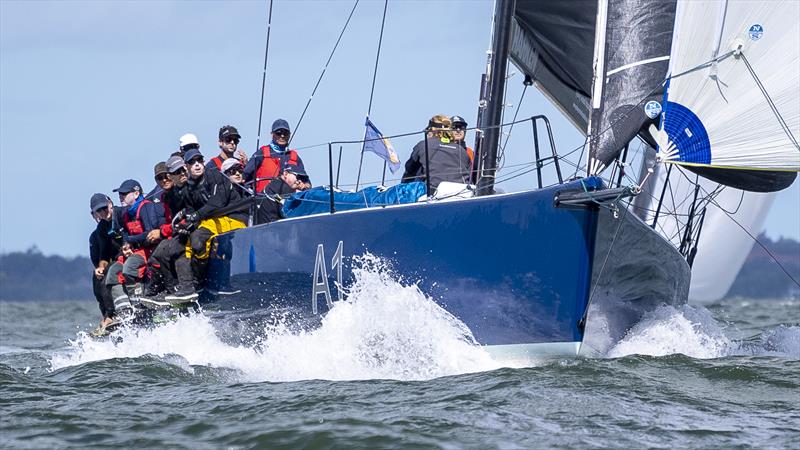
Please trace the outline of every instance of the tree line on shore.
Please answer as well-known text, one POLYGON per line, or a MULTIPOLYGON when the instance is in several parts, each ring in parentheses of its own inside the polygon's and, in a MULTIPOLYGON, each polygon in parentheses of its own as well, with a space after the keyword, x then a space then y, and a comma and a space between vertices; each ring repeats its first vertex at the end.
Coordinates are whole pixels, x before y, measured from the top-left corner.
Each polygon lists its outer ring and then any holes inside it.
MULTIPOLYGON (((25 251, 0 254, 0 300, 11 301, 44 301, 94 299, 91 289, 92 264, 87 256, 78 256, 70 258, 56 255, 45 256, 36 246, 25 251)), ((800 280, 800 242, 790 239, 782 238, 774 241, 762 234, 758 239, 775 256, 775 260, 761 246, 755 244, 726 297, 739 297, 757 299, 768 299, 794 297, 800 297, 800 288, 783 271, 778 265, 777 260, 795 280, 800 280)))

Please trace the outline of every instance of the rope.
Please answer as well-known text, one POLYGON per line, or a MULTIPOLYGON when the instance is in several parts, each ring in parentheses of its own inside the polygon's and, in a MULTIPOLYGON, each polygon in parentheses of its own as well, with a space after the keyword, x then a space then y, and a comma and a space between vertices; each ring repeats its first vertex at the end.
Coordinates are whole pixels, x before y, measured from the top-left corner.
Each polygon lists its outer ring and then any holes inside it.
POLYGON ((311 94, 299 119, 294 132, 291 136, 289 142, 291 145, 291 141, 296 134, 300 126, 314 96, 325 74, 329 64, 348 26, 356 8, 360 0, 356 0, 354 5, 348 17, 344 26, 341 31, 337 40, 323 68, 321 73, 311 94))
POLYGON ((272 12, 273 4, 273 0, 270 0, 269 6, 268 19, 267 33, 265 50, 264 65, 262 75, 261 97, 259 111, 256 152, 259 149, 262 123, 265 89, 266 72, 267 66, 268 54, 270 38, 272 12))
MULTIPOLYGON (((374 66, 372 82, 368 107, 367 118, 370 117, 373 100, 374 92, 379 61, 382 45, 382 41, 385 24, 386 13, 388 5, 388 0, 385 0, 377 50, 376 58, 374 66)), ((362 145, 356 184, 356 190, 358 190, 363 163, 364 149, 366 141, 366 135, 367 131, 365 128, 365 141, 362 145)), ((383 168, 382 185, 385 180, 386 161, 384 161, 383 168)))

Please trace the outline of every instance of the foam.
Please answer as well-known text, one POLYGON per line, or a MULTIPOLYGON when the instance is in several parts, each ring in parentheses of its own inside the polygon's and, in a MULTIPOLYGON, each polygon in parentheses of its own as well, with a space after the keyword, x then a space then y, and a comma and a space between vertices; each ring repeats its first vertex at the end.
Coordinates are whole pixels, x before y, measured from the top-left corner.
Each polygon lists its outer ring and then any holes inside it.
POLYGON ((84 334, 69 342, 68 349, 51 358, 51 370, 113 358, 134 358, 149 354, 167 358, 168 363, 185 359, 185 364, 174 363, 188 371, 197 365, 234 369, 244 381, 286 381, 312 379, 346 380, 383 378, 405 380, 421 380, 450 375, 495 369, 500 366, 476 342, 466 326, 426 296, 413 284, 405 285, 395 279, 389 267, 379 259, 368 254, 355 260, 354 283, 350 288, 347 300, 336 304, 326 315, 318 329, 298 333, 289 331, 287 324, 265 326, 263 335, 250 345, 232 345, 221 340, 211 318, 202 314, 195 314, 150 330, 122 330, 117 334, 123 339, 119 342, 93 340, 84 334))

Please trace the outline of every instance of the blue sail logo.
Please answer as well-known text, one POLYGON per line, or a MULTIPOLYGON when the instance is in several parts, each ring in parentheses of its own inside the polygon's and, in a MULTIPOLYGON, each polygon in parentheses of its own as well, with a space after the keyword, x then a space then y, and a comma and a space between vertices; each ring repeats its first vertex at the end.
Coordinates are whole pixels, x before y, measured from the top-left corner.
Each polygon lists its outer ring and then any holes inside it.
POLYGON ((645 113, 650 119, 654 119, 662 112, 662 107, 660 103, 656 101, 648 101, 644 107, 645 113))
POLYGON ((763 35, 764 32, 763 27, 761 24, 753 24, 749 29, 748 34, 750 38, 752 41, 756 41, 760 39, 763 35))

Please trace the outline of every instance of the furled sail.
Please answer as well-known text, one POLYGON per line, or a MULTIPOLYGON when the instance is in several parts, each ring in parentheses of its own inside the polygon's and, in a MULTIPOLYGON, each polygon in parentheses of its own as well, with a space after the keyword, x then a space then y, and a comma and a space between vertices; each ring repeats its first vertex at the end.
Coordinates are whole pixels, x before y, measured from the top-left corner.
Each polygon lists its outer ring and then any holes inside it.
POLYGON ((656 100, 661 98, 662 87, 668 70, 676 5, 675 0, 654 2, 645 0, 600 0, 598 3, 594 58, 594 77, 592 91, 592 109, 590 121, 590 174, 598 174, 618 156, 623 147, 635 137, 646 123, 654 121, 661 112, 656 100))
POLYGON ((800 3, 795 0, 781 1, 715 1, 694 0, 679 2, 677 7, 670 62, 670 75, 663 101, 663 117, 660 130, 653 133, 659 145, 659 159, 686 165, 699 174, 727 185, 754 191, 768 192, 783 189, 791 184, 800 168, 800 32, 800 3))

